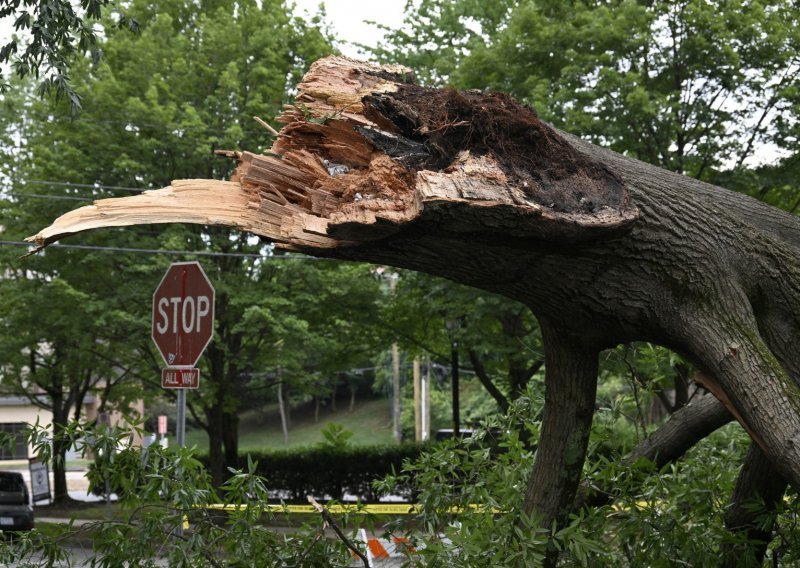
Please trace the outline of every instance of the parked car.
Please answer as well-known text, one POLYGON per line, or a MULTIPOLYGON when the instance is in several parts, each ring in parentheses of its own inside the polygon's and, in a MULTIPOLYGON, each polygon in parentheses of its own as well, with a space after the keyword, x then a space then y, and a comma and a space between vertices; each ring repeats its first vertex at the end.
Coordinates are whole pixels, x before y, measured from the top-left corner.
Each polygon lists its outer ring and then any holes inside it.
MULTIPOLYGON (((454 438, 454 430, 450 428, 446 429, 440 429, 436 431, 435 436, 435 441, 442 441, 454 438)), ((459 429, 459 437, 464 438, 468 438, 473 436, 473 430, 468 428, 467 429, 461 428, 463 429, 459 429)))
POLYGON ((25 531, 34 528, 34 514, 28 489, 20 472, 0 471, 0 531, 25 531))

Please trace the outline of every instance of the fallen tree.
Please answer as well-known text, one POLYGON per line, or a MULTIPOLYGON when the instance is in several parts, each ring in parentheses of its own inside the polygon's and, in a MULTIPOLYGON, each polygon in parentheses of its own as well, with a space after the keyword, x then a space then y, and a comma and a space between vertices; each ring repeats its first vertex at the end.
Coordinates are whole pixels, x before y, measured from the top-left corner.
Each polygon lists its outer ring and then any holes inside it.
POLYGON ((103 200, 65 215, 32 238, 40 248, 76 232, 103 227, 175 222, 225 225, 267 237, 281 248, 335 258, 375 262, 427 272, 504 295, 527 304, 540 321, 546 348, 546 402, 541 437, 525 503, 548 526, 568 515, 580 478, 594 407, 599 351, 622 343, 644 339, 678 351, 705 373, 704 385, 747 430, 760 451, 750 451, 741 479, 769 479, 764 470, 800 488, 800 359, 793 347, 800 336, 796 309, 800 302, 800 220, 750 198, 630 159, 558 131, 539 121, 534 111, 501 94, 428 89, 414 85, 410 70, 395 66, 376 67, 334 56, 315 63, 299 87, 297 99, 278 119, 285 125, 271 148, 262 154, 223 152, 240 163, 231 181, 186 180, 134 197, 103 200))

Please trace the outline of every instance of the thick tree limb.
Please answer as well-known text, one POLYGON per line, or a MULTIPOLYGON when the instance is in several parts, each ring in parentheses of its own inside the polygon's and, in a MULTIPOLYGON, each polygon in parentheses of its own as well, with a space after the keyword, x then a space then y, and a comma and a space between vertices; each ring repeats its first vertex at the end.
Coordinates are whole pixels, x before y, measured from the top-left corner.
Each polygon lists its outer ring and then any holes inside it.
POLYGON ((736 545, 727 544, 723 550, 725 568, 733 568, 747 564, 761 566, 768 546, 773 537, 773 527, 776 516, 776 508, 784 494, 787 484, 756 444, 751 444, 735 488, 728 511, 725 516, 726 527, 733 532, 745 533, 747 539, 736 545))
POLYGON ((296 106, 289 107, 279 120, 286 124, 269 154, 228 153, 241 161, 231 184, 202 180, 181 180, 162 190, 146 192, 134 203, 108 199, 69 214, 33 238, 40 247, 73 233, 95 228, 143 223, 178 222, 226 225, 268 236, 285 248, 314 250, 347 245, 349 240, 374 240, 396 233, 402 223, 424 219, 435 221, 454 231, 473 231, 480 227, 507 230, 506 215, 521 220, 510 232, 521 237, 558 237, 580 240, 629 224, 638 214, 620 181, 600 164, 585 159, 533 114, 502 95, 460 95, 452 91, 431 91, 410 85, 411 71, 395 66, 374 67, 336 56, 315 63, 299 88, 296 106), (473 149, 478 134, 495 139, 516 161, 473 149), (491 112, 504 112, 503 123, 489 123, 481 132, 474 132, 477 114, 489 119, 491 112), (404 164, 436 166, 447 161, 447 173, 421 167, 415 173, 404 164), (523 140, 511 144, 504 128, 520 132, 523 140), (540 172, 523 167, 543 164, 540 172), (437 101, 430 93, 442 93, 437 101))
POLYGON ((706 395, 698 398, 677 411, 659 428, 643 441, 624 459, 631 464, 640 458, 645 458, 653 462, 658 470, 684 455, 692 446, 726 424, 732 421, 733 417, 724 405, 711 395, 706 395))
MULTIPOLYGON (((240 162, 232 182, 175 181, 172 187, 123 200, 106 200, 64 216, 32 239, 40 246, 81 230, 146 222, 187 222, 225 225, 266 236, 282 247, 318 255, 388 264, 432 273, 523 301, 542 320, 556 323, 563 334, 598 349, 636 340, 652 341, 678 351, 715 381, 708 385, 742 424, 783 477, 800 489, 800 357, 789 348, 800 343, 800 220, 753 199, 652 167, 561 133, 540 122, 533 111, 503 95, 428 89, 412 85, 410 71, 400 67, 376 67, 334 56, 315 63, 299 87, 297 101, 279 119, 285 125, 269 154, 229 153, 240 162)), ((575 393, 574 409, 581 407, 584 393, 575 393)))
MULTIPOLYGON (((580 479, 585 458, 594 411, 597 380, 599 350, 581 343, 579 339, 570 336, 548 322, 542 321, 542 331, 546 353, 545 374, 545 406, 540 437, 533 468, 528 484, 524 506, 525 513, 538 515, 541 526, 548 529, 565 522, 571 510, 580 479)), ((556 565, 556 555, 550 555, 547 565, 556 565)))
POLYGON ((504 413, 509 409, 509 402, 506 396, 502 393, 489 376, 480 358, 474 349, 469 349, 468 354, 470 361, 476 376, 487 391, 496 401, 501 411, 504 413))
MULTIPOLYGON (((708 394, 696 399, 673 413, 667 421, 648 437, 637 445, 623 460, 623 464, 631 465, 641 459, 646 459, 652 462, 657 470, 681 458, 693 446, 713 432, 735 419, 723 404, 712 395, 708 394)), ((599 506, 608 504, 615 499, 614 488, 592 486, 585 482, 579 491, 572 509, 576 511, 585 506, 599 506)))

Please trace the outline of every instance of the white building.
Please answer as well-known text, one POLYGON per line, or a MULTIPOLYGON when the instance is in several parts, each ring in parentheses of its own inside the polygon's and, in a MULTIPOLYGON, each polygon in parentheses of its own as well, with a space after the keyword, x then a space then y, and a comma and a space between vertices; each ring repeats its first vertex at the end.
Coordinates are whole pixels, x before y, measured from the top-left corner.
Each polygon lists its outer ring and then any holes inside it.
MULTIPOLYGON (((11 461, 23 461, 27 463, 28 459, 34 457, 33 449, 25 443, 24 431, 30 425, 37 423, 44 427, 49 427, 52 423, 52 413, 32 403, 27 397, 15 396, 0 397, 0 432, 6 432, 16 436, 17 442, 12 449, 0 444, 0 462, 6 464, 11 461)), ((87 422, 98 419, 99 398, 88 394, 84 401, 82 412, 82 419, 87 422)), ((127 422, 119 412, 112 412, 109 416, 111 425, 128 426, 127 422)), ((139 400, 131 410, 137 411, 141 417, 144 411, 143 401, 139 400)), ((67 455, 67 460, 76 459, 82 457, 71 453, 67 455)), ((141 445, 141 439, 138 434, 134 434, 135 438, 134 444, 141 445)))

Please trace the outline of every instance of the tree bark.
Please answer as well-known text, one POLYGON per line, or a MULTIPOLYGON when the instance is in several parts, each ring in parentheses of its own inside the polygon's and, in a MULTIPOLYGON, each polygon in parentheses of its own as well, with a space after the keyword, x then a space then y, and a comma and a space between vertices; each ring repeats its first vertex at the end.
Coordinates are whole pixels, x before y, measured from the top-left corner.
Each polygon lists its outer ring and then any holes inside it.
POLYGON ((689 367, 681 362, 673 367, 674 373, 673 381, 675 393, 674 405, 670 411, 670 414, 684 407, 689 401, 689 367))
POLYGON ((66 477, 66 454, 69 448, 69 440, 65 436, 65 431, 69 424, 69 414, 70 410, 69 403, 65 403, 63 397, 53 397, 53 418, 52 425, 53 431, 52 454, 53 458, 52 462, 54 487, 53 488, 53 499, 54 503, 63 503, 69 500, 68 487, 66 477))
POLYGON ((236 469, 240 468, 238 446, 238 440, 239 412, 224 411, 222 415, 222 440, 224 447, 224 452, 226 479, 229 477, 227 468, 232 468, 236 469))
POLYGON ((657 469, 661 468, 684 455, 697 442, 723 426, 733 420, 733 416, 722 403, 712 395, 705 395, 679 409, 659 428, 643 441, 624 459, 631 464, 641 458, 646 458, 654 463, 657 469))
MULTIPOLYGON (((800 301, 800 219, 755 200, 630 159, 558 131, 539 121, 534 112, 501 94, 428 89, 415 86, 410 70, 396 66, 375 67, 333 56, 315 63, 298 88, 297 106, 288 107, 280 119, 285 125, 268 154, 226 152, 240 162, 232 181, 182 180, 167 188, 124 199, 108 199, 69 213, 32 238, 41 247, 72 233, 98 227, 170 222, 228 225, 272 239, 278 247, 323 256, 373 262, 424 271, 513 298, 527 304, 539 319, 557 325, 561 335, 595 350, 633 341, 649 341, 678 351, 709 377, 707 386, 745 428, 782 477, 800 490, 800 357, 790 349, 800 342, 800 322, 795 315, 800 301)), ((580 440, 586 392, 573 391, 573 434, 580 440)), ((561 508, 531 496, 529 503, 546 517, 561 508)), ((588 351, 577 350, 588 369, 588 351)))
POLYGON ((725 568, 735 568, 748 565, 761 566, 768 546, 773 537, 773 527, 776 516, 776 508, 784 494, 787 484, 756 444, 751 444, 747 454, 728 509, 725 516, 726 527, 733 533, 743 533, 745 537, 738 545, 726 544, 723 548, 724 564, 725 568))
POLYGON ((223 442, 223 420, 221 407, 217 405, 212 405, 204 407, 206 418, 206 429, 209 441, 209 472, 215 485, 219 486, 224 482, 225 476, 223 442))
POLYGON ((480 358, 474 349, 468 349, 468 355, 469 359, 476 376, 486 390, 494 399, 503 413, 507 412, 510 404, 507 398, 497 387, 489 376, 480 358))
MULTIPOLYGON (((533 469, 529 479, 523 509, 528 514, 535 514, 540 525, 547 529, 563 524, 571 511, 585 459, 595 404, 599 350, 562 331, 543 320, 542 329, 546 355, 545 372, 545 406, 540 436, 533 469)), ((548 559, 548 565, 555 565, 557 555, 552 550, 548 559)))
MULTIPOLYGON (((216 345, 212 344, 207 348, 205 356, 209 364, 210 376, 214 378, 206 388, 210 390, 210 396, 204 397, 202 406, 206 419, 203 426, 208 436, 209 444, 209 471, 216 486, 221 486, 228 477, 228 467, 235 467, 238 463, 238 456, 231 461, 231 450, 238 451, 238 417, 231 417, 230 413, 226 411, 226 399, 232 386, 230 374, 226 374, 226 357, 225 350, 216 345)), ((219 329, 220 335, 226 335, 225 327, 220 324, 219 329)))

